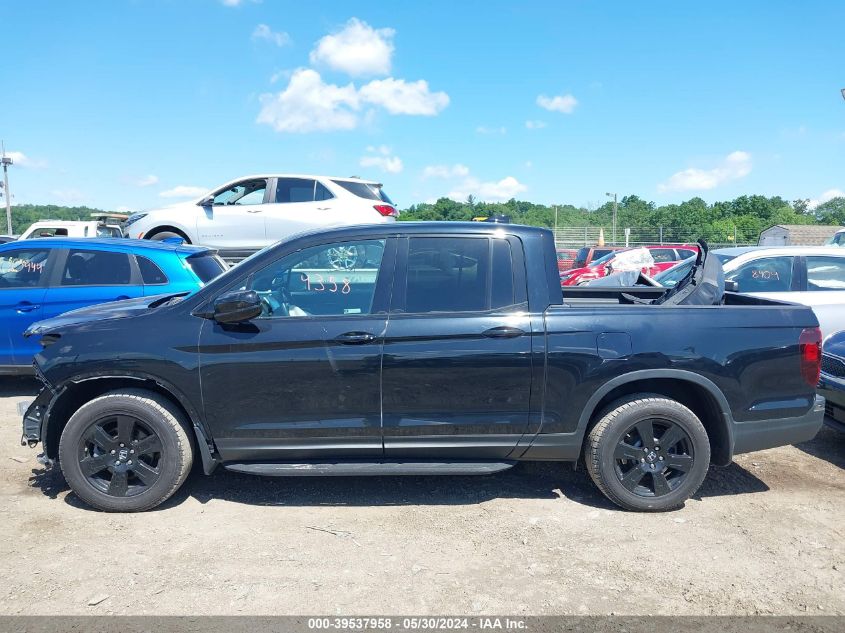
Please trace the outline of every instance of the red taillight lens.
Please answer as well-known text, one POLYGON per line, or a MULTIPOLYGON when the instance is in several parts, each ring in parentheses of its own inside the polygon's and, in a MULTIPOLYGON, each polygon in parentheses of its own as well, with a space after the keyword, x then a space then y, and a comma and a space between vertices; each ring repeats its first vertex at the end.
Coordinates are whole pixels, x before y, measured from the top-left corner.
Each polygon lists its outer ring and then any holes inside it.
POLYGON ((821 364, 822 340, 820 329, 817 327, 804 329, 799 338, 799 345, 801 360, 801 374, 805 381, 810 385, 815 387, 819 381, 821 364))
POLYGON ((381 215, 387 217, 397 217, 397 211, 393 206, 389 205, 374 205, 374 209, 381 215))

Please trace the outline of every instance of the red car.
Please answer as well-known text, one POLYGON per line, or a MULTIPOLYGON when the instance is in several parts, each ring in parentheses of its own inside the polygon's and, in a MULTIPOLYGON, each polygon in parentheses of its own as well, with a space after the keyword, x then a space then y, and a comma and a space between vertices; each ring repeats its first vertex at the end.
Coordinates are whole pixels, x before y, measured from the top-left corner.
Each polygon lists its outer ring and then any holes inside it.
MULTIPOLYGON (((609 253, 603 257, 595 260, 585 267, 577 268, 561 273, 560 277, 562 286, 572 286, 581 285, 593 280, 604 277, 612 271, 614 261, 619 254, 636 250, 634 247, 609 253)), ((698 245, 658 245, 654 246, 636 247, 648 249, 654 261, 654 265, 650 267, 643 267, 642 272, 650 277, 673 266, 683 260, 698 254, 699 249, 698 245)))
POLYGON ((573 249, 559 248, 556 249, 557 257, 557 263, 560 274, 561 273, 572 268, 579 249, 573 249))

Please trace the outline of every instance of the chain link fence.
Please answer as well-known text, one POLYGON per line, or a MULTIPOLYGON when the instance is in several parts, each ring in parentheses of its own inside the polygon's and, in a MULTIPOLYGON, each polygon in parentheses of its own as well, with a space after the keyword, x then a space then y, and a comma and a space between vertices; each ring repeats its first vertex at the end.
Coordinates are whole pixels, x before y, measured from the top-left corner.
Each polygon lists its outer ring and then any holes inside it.
POLYGON ((615 246, 635 246, 669 244, 694 243, 700 238, 704 238, 712 248, 736 246, 747 246, 756 245, 756 242, 745 241, 735 233, 726 235, 723 231, 716 234, 676 227, 633 227, 617 228, 615 240, 612 227, 584 226, 582 227, 558 227, 554 230, 556 245, 560 248, 577 248, 597 245, 602 237, 604 245, 615 246))

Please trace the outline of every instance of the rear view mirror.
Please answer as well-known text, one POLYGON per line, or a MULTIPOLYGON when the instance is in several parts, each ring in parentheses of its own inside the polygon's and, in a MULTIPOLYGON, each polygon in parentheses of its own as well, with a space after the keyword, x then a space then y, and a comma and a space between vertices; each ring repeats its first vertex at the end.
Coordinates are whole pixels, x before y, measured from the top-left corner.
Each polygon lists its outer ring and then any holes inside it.
POLYGON ((204 198, 198 203, 198 206, 206 207, 207 206, 212 206, 213 204, 213 200, 214 200, 213 196, 208 196, 204 198))
POLYGON ((213 318, 220 323, 239 323, 248 321, 260 315, 262 311, 260 296, 253 290, 247 291, 239 290, 227 293, 217 298, 214 303, 213 318))
POLYGON ((736 281, 730 280, 725 280, 725 291, 732 292, 738 292, 738 284, 736 281))

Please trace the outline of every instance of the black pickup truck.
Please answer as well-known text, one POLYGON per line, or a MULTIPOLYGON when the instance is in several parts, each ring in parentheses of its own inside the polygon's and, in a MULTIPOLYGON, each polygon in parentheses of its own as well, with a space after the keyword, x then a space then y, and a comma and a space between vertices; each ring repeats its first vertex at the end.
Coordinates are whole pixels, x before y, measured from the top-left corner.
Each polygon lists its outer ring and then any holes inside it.
POLYGON ((58 462, 72 490, 90 505, 109 511, 141 511, 162 503, 181 486, 196 458, 208 475, 218 464, 231 471, 272 476, 488 474, 529 459, 583 463, 604 495, 625 509, 653 511, 677 508, 700 487, 710 464, 727 465, 735 454, 811 439, 822 425, 824 402, 815 392, 820 362, 820 337, 814 312, 805 307, 725 293, 720 265, 703 251, 688 277, 670 291, 658 288, 561 290, 552 233, 542 228, 474 223, 394 223, 303 234, 255 254, 196 293, 118 302, 75 311, 31 327, 43 346, 34 366, 45 387, 24 413, 22 443, 44 443, 44 463, 58 462))

